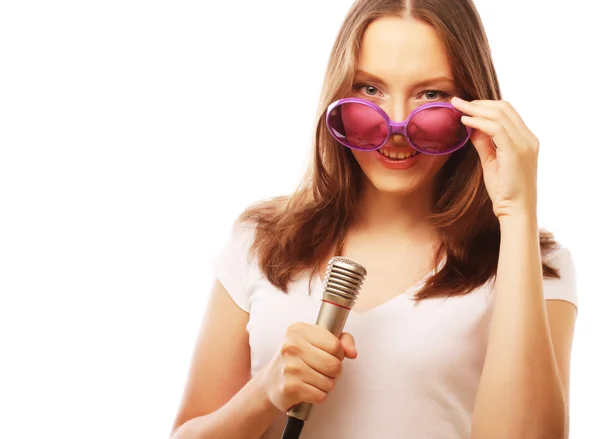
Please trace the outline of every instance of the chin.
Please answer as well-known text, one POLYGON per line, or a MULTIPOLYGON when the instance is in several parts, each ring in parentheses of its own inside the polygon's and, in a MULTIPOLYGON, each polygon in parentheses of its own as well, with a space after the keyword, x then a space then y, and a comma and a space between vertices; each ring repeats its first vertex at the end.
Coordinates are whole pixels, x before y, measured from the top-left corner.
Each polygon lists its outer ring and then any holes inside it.
POLYGON ((421 192, 424 188, 429 187, 432 182, 433 178, 429 179, 417 179, 391 178, 379 175, 365 174, 366 179, 369 185, 373 187, 376 191, 387 194, 397 196, 405 196, 416 193, 421 192))
POLYGON ((422 154, 417 155, 418 160, 411 166, 407 169, 389 169, 376 157, 377 151, 364 152, 360 151, 353 151, 355 157, 366 178, 372 187, 378 191, 392 195, 397 195, 401 196, 417 193, 431 187, 432 184, 440 170, 451 155, 441 155, 437 156, 422 154))

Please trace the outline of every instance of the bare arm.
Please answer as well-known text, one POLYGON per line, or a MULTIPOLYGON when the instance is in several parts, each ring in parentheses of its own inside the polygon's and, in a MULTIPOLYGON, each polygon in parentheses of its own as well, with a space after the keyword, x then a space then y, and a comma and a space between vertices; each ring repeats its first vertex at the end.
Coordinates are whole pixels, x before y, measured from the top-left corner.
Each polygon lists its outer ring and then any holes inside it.
POLYGON ((260 375, 250 380, 250 356, 248 334, 245 328, 248 321, 248 314, 236 305, 222 285, 216 280, 206 311, 201 329, 198 336, 183 396, 171 433, 171 439, 239 439, 259 439, 280 412, 269 401, 260 375))
POLYGON ((536 216, 501 218, 501 243, 496 285, 497 291, 493 312, 487 354, 474 409, 471 439, 518 439, 522 438, 563 439, 568 438, 568 416, 569 368, 576 309, 571 303, 560 301, 545 301, 543 295, 543 282, 536 216))

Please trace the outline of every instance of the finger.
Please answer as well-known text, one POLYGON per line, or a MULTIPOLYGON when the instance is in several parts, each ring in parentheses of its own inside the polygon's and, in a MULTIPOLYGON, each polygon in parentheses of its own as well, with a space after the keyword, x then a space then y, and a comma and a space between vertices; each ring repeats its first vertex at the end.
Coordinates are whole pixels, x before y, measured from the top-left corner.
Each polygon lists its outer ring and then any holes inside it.
POLYGON ((513 141, 503 125, 497 122, 481 117, 462 116, 461 120, 463 124, 470 127, 481 131, 491 137, 497 148, 508 148, 513 141))
POLYGON ((336 357, 340 360, 345 359, 345 352, 340 340, 325 328, 314 325, 307 325, 304 332, 304 337, 308 343, 336 357))
POLYGON ((502 100, 482 100, 477 102, 478 105, 492 109, 500 109, 511 121, 514 127, 523 134, 530 131, 520 115, 512 105, 508 101, 502 100))
POLYGON ((500 108, 511 122, 514 128, 514 134, 509 133, 515 144, 520 146, 535 145, 538 141, 538 139, 525 123, 520 115, 509 102, 502 100, 497 101, 480 101, 480 105, 489 107, 490 108, 500 108))
MULTIPOLYGON (((328 396, 328 392, 318 387, 305 381, 309 377, 308 381, 315 382, 314 376, 310 376, 309 372, 306 368, 311 369, 305 365, 301 366, 301 365, 296 366, 291 364, 286 364, 288 378, 284 382, 284 392, 291 396, 298 402, 321 403, 326 401, 328 396)), ((322 381, 319 385, 325 388, 333 388, 332 384, 322 381)), ((287 411, 288 411, 294 406, 292 405, 287 411)))
POLYGON ((321 390, 311 385, 305 384, 303 390, 301 394, 301 401, 316 404, 321 404, 327 401, 328 397, 328 393, 321 390), (302 393, 306 395, 305 397, 302 397, 302 393))
POLYGON ((301 357, 303 361, 316 371, 331 378, 336 378, 341 373, 342 367, 342 360, 314 346, 307 343, 307 345, 302 347, 302 352, 301 357))
POLYGON ((470 138, 470 139, 478 154, 480 158, 482 165, 484 166, 488 163, 496 158, 497 152, 491 137, 479 130, 474 130, 470 138))
POLYGON ((496 101, 490 101, 478 100, 469 102, 458 98, 453 98, 452 102, 455 107, 466 114, 467 116, 476 117, 480 117, 492 120, 502 124, 509 133, 515 131, 516 133, 516 128, 514 123, 511 119, 505 112, 502 106, 498 105, 496 101))
POLYGON ((355 343, 355 339, 351 334, 347 333, 343 333, 340 338, 340 341, 344 349, 345 355, 347 358, 354 359, 356 358, 358 354, 355 343))
POLYGON ((323 374, 319 372, 306 363, 304 361, 300 368, 299 373, 303 382, 319 390, 327 393, 331 392, 334 388, 335 384, 335 377, 331 377, 327 375, 323 374))
POLYGON ((530 141, 535 137, 509 102, 500 100, 477 100, 469 102, 456 97, 452 102, 456 108, 470 116, 475 117, 482 117, 502 124, 515 145, 526 145, 525 140, 530 141))

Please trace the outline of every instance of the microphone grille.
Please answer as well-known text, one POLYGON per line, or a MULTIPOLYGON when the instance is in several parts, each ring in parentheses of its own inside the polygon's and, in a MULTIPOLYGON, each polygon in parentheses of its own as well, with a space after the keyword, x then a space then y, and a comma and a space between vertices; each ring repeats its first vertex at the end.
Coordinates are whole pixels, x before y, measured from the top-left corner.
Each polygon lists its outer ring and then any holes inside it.
POLYGON ((365 279, 367 272, 366 268, 360 264, 350 259, 338 256, 332 258, 329 262, 326 273, 324 283, 324 293, 329 293, 354 302, 365 279))

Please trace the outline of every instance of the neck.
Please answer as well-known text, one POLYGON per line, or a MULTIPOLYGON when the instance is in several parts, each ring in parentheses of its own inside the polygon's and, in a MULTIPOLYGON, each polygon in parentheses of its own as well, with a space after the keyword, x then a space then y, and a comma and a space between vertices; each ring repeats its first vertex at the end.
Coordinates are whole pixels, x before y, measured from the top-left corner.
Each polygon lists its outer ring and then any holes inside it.
POLYGON ((361 213, 355 224, 355 229, 366 232, 398 237, 409 236, 413 238, 421 237, 426 239, 436 236, 436 232, 429 218, 433 203, 434 189, 433 183, 408 194, 393 194, 380 191, 367 181, 359 198, 359 209, 361 213))

